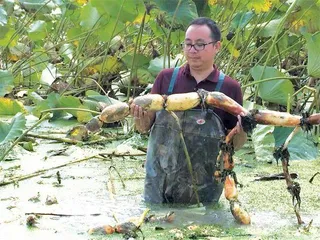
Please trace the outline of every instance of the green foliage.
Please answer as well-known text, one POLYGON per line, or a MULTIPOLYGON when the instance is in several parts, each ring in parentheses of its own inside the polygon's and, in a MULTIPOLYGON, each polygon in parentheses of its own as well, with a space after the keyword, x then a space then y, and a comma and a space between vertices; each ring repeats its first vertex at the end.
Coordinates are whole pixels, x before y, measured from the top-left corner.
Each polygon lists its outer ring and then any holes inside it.
POLYGON ((307 63, 308 75, 318 78, 320 77, 320 64, 319 66, 320 58, 320 32, 313 34, 311 34, 306 32, 305 31, 304 36, 306 39, 307 44, 306 45, 308 52, 308 65, 307 63))
POLYGON ((4 96, 6 94, 10 93, 14 87, 13 82, 13 77, 12 73, 6 70, 0 70, 0 96, 4 96))
POLYGON ((270 21, 265 23, 262 23, 257 26, 257 30, 260 31, 256 34, 260 37, 265 38, 272 37, 274 36, 279 25, 281 21, 281 19, 274 19, 270 21))
MULTIPOLYGON (((306 160, 312 160, 317 158, 318 154, 318 149, 311 134, 310 133, 306 133, 302 131, 299 131, 290 142, 288 146, 288 150, 290 154, 290 159, 295 160, 303 159, 306 160)), ((286 139, 293 130, 293 128, 277 127, 276 126, 274 132, 273 130, 273 135, 275 139, 275 146, 278 147, 282 145, 285 141, 286 139)))
POLYGON ((7 24, 7 13, 1 6, 0 8, 0 25, 2 26, 7 24))
MULTIPOLYGON (((320 5, 318 0, 297 1, 261 0, 234 0, 230 1, 222 0, 153 0, 149 1, 137 0, 133 1, 121 0, 92 0, 88 1, 62 0, 45 1, 41 0, 4 0, 0 8, 0 97, 10 93, 11 97, 22 88, 28 90, 28 101, 35 106, 32 112, 39 117, 42 111, 52 108, 77 108, 97 110, 101 101, 108 104, 126 96, 127 99, 141 93, 148 84, 153 82, 158 73, 164 68, 178 66, 183 63, 180 44, 183 40, 186 26, 195 18, 199 16, 211 17, 218 23, 222 33, 222 47, 215 59, 216 65, 228 75, 238 80, 242 86, 246 97, 255 104, 258 96, 264 106, 271 102, 277 111, 287 105, 288 95, 294 96, 308 81, 310 77, 319 77, 319 40, 320 23, 318 19, 320 5), (49 91, 58 82, 65 86, 58 89, 59 94, 49 91)), ((81 122, 86 122, 93 115, 87 112, 72 110, 53 111, 53 119, 65 117, 70 114, 81 122)), ((296 97, 291 99, 292 106, 298 108, 302 102, 309 102, 311 97, 301 93, 296 97)), ((301 111, 310 112, 318 111, 318 105, 314 103, 305 105, 301 111)), ((319 83, 312 89, 311 101, 319 96, 319 83)), ((261 130, 258 135, 270 137, 261 130)), ((259 143, 255 146, 265 146, 259 143)))
POLYGON ((123 22, 124 23, 128 22, 132 22, 145 10, 144 5, 142 0, 129 1, 121 0, 117 1, 111 0, 106 0, 102 1, 98 0, 92 0, 91 2, 94 7, 96 7, 100 14, 102 15, 106 14, 114 18, 118 18, 119 16, 119 21, 123 22))
POLYGON ((249 12, 240 12, 236 13, 235 17, 232 20, 230 25, 231 31, 234 31, 238 29, 239 29, 243 30, 241 29, 245 28, 252 19, 254 17, 254 13, 251 11, 247 11, 249 12))
POLYGON ((85 113, 87 116, 80 114, 80 109, 82 108, 86 109, 81 103, 78 98, 71 96, 63 96, 59 99, 59 103, 58 107, 65 108, 79 108, 79 111, 75 110, 67 110, 67 112, 71 114, 75 117, 77 117, 78 121, 83 123, 84 122, 88 122, 92 117, 93 116, 89 113, 85 113))
POLYGON ((62 96, 56 93, 50 93, 47 99, 43 101, 34 108, 33 113, 35 115, 39 117, 41 116, 41 112, 48 109, 61 108, 76 108, 80 110, 54 110, 52 120, 54 120, 68 115, 66 114, 68 113, 77 118, 78 121, 82 123, 86 123, 87 122, 93 117, 91 113, 81 111, 81 109, 88 109, 87 107, 82 104, 78 98, 71 96, 62 96))
POLYGON ((150 61, 151 61, 150 57, 146 56, 142 54, 138 54, 134 55, 129 53, 125 55, 121 58, 123 62, 124 62, 126 66, 130 66, 131 65, 133 60, 135 60, 136 64, 135 66, 138 68, 141 67, 148 67, 150 61))
POLYGON ((23 108, 25 107, 19 101, 15 100, 14 100, 7 98, 0 97, 0 115, 14 115, 17 113, 21 112, 25 113, 27 111, 23 108))
MULTIPOLYGON (((290 80, 282 79, 276 79, 274 80, 270 80, 260 83, 259 84, 259 95, 262 99, 262 100, 283 105, 287 105, 288 96, 293 94, 294 90, 293 85, 290 80)), ((250 72, 255 80, 271 79, 285 77, 285 75, 276 69, 272 67, 268 67, 264 68, 263 66, 257 66, 252 68, 250 72)))
POLYGON ((30 26, 28 30, 28 32, 30 39, 34 41, 43 40, 46 36, 47 30, 46 32, 46 27, 47 25, 45 21, 37 20, 39 21, 34 21, 30 26))
POLYGON ((92 6, 93 5, 89 3, 89 4, 83 7, 81 13, 81 17, 80 15, 81 20, 80 24, 84 29, 89 30, 93 28, 98 22, 100 18, 100 14, 98 12, 97 8, 92 6))
POLYGON ((7 14, 7 15, 11 15, 13 13, 14 9, 14 0, 5 0, 3 3, 2 7, 4 8, 7 14))
POLYGON ((170 18, 172 22, 172 20, 179 24, 183 25, 185 27, 194 19, 199 16, 198 15, 196 6, 194 2, 190 0, 186 0, 182 1, 178 0, 173 0, 169 1, 163 0, 154 0, 157 6, 161 11, 167 13, 170 18), (180 4, 178 8, 177 7, 180 2, 180 4))
POLYGON ((15 39, 11 39, 14 37, 15 31, 14 29, 10 27, 2 26, 0 24, 0 46, 2 47, 6 47, 8 44, 9 42, 9 45, 14 46, 15 44, 15 39))
POLYGON ((101 94, 95 91, 89 90, 88 91, 87 90, 85 94, 88 100, 89 99, 94 100, 96 101, 105 103, 109 105, 116 103, 117 103, 117 100, 111 98, 105 95, 101 95, 101 94))
POLYGON ((11 141, 20 136, 25 128, 26 121, 25 116, 21 113, 17 113, 13 118, 10 123, 0 122, 0 145, 8 142, 11 141))
POLYGON ((258 125, 254 130, 251 136, 252 138, 252 142, 255 154, 256 160, 258 161, 262 161, 267 162, 267 161, 271 162, 274 158, 273 159, 273 154, 275 141, 274 137, 272 134, 274 128, 273 126, 263 125, 258 125))
POLYGON ((154 80, 154 78, 151 73, 147 70, 145 69, 141 69, 141 68, 137 70, 137 76, 139 80, 139 83, 145 85, 149 84, 153 84, 154 80))
POLYGON ((148 69, 153 76, 157 76, 157 75, 161 70, 165 68, 170 67, 180 66, 181 64, 181 60, 182 56, 177 55, 175 59, 170 59, 170 66, 168 64, 166 60, 163 56, 156 58, 150 61, 150 64, 148 69))
MULTIPOLYGON (((44 100, 37 104, 37 106, 33 109, 32 113, 39 118, 40 118, 42 114, 41 112, 45 110, 54 108, 58 108, 59 106, 60 95, 56 93, 51 93, 46 97, 48 98, 44 100)), ((58 111, 54 111, 53 114, 52 120, 54 120, 58 118, 65 117, 66 115, 67 114, 63 111, 62 110, 58 111)))
POLYGON ((19 2, 24 9, 29 12, 37 12, 41 14, 50 13, 55 7, 55 5, 53 1, 35 0, 19 0, 19 2))

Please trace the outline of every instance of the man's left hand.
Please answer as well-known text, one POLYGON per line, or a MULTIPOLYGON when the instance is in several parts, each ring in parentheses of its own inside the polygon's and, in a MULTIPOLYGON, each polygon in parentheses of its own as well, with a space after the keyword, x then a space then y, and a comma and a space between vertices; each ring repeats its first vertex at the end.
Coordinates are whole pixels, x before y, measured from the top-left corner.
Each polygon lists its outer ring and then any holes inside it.
POLYGON ((244 113, 241 113, 237 116, 238 120, 238 121, 235 127, 237 130, 237 134, 234 136, 233 141, 234 150, 239 150, 245 143, 247 139, 247 135, 246 132, 244 132, 242 125, 241 117, 244 116, 244 113))

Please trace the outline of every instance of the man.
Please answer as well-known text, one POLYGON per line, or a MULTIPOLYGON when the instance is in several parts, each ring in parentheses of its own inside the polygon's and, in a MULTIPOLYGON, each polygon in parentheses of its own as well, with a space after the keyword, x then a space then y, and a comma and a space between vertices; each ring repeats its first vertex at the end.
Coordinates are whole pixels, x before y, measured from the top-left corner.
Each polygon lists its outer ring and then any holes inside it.
MULTIPOLYGON (((165 110, 157 112, 145 111, 139 106, 131 104, 131 114, 134 118, 137 130, 142 133, 147 133, 152 126, 149 139, 146 167, 145 190, 144 196, 146 202, 155 203, 176 203, 193 204, 197 202, 197 198, 193 188, 191 175, 188 169, 186 158, 179 134, 179 128, 174 118, 165 110)), ((215 22, 208 18, 198 18, 191 22, 185 34, 185 40, 182 45, 187 62, 188 63, 176 70, 172 69, 165 69, 159 73, 150 93, 167 95, 171 94, 193 92, 200 88, 210 91, 221 91, 242 105, 242 95, 239 83, 220 72, 214 64, 214 59, 221 46, 220 40, 221 36, 220 31, 215 22)), ((223 186, 214 179, 215 164, 219 149, 219 142, 226 132, 237 126, 238 118, 219 109, 205 110, 198 108, 182 112, 174 112, 179 116, 184 138, 192 164, 193 174, 200 202, 206 204, 218 201, 222 192, 223 186)), ((233 143, 236 148, 244 144, 246 135, 238 123, 238 134, 233 143)))

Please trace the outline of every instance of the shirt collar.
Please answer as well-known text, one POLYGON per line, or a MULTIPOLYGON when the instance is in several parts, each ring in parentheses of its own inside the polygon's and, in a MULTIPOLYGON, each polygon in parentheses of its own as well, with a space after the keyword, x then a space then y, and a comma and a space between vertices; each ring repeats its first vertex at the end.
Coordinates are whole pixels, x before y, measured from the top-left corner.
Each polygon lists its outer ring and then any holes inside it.
MULTIPOLYGON (((207 80, 213 82, 218 82, 219 74, 219 70, 218 72, 217 68, 215 64, 213 66, 214 70, 210 73, 206 79, 203 80, 207 80)), ((190 67, 188 63, 184 65, 183 75, 184 74, 188 76, 191 76, 190 69, 190 67)))

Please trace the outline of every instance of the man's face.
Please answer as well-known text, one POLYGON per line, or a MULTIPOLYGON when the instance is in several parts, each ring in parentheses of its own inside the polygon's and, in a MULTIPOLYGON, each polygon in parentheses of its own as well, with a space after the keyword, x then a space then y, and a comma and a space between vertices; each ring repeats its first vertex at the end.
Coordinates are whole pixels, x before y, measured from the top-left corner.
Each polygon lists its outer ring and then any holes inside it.
POLYGON ((220 47, 220 42, 215 42, 211 37, 211 32, 209 27, 205 25, 192 25, 186 30, 185 41, 185 45, 188 46, 184 48, 184 53, 187 60, 191 68, 200 70, 209 68, 213 66, 215 56, 220 47), (190 44, 194 45, 197 44, 196 48, 200 48, 197 51, 194 46, 190 49, 190 44))

